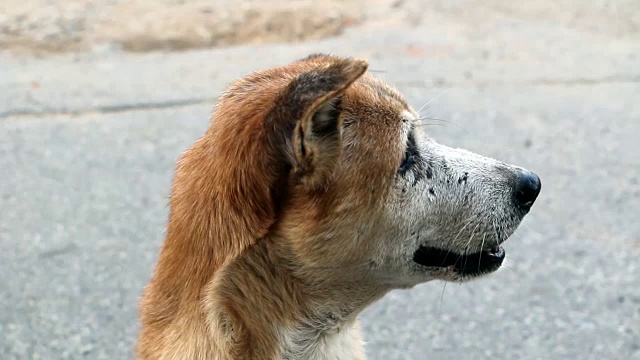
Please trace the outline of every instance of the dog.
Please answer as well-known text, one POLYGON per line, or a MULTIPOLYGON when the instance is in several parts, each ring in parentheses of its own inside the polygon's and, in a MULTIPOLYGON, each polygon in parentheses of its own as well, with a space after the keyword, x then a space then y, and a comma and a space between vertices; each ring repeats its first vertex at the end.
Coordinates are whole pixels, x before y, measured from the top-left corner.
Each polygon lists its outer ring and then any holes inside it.
POLYGON ((357 317, 361 311, 393 289, 409 288, 434 279, 464 282, 496 271, 506 256, 501 244, 514 232, 542 189, 540 179, 533 172, 465 151, 444 146, 418 133, 419 116, 396 90, 367 73, 367 61, 318 53, 281 67, 251 74, 230 86, 216 106, 208 131, 178 160, 171 193, 167 233, 151 281, 145 289, 140 304, 140 330, 136 352, 137 359, 365 359, 357 317))

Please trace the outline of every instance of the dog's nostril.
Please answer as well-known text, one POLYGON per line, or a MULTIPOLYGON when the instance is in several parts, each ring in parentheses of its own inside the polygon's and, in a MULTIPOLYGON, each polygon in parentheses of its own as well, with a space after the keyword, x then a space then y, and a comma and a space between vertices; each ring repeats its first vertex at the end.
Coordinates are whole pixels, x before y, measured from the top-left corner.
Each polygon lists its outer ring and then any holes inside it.
POLYGON ((541 188, 541 182, 538 176, 532 172, 525 170, 521 170, 516 176, 513 198, 517 206, 528 210, 533 204, 540 192, 541 188))

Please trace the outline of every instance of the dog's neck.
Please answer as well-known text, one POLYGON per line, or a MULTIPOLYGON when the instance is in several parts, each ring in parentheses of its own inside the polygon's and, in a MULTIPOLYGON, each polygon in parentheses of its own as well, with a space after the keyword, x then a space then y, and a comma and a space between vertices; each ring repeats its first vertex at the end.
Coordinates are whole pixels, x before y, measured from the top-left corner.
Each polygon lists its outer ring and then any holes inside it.
POLYGON ((383 295, 386 291, 367 283, 362 279, 354 279, 337 272, 333 274, 328 270, 314 270, 324 272, 324 276, 312 276, 309 269, 304 269, 281 244, 286 242, 273 239, 263 239, 222 270, 208 290, 207 297, 216 299, 215 309, 208 309, 214 316, 210 324, 215 331, 222 332, 220 339, 236 339, 240 343, 232 347, 255 350, 254 357, 271 356, 288 359, 364 359, 357 319, 358 314, 367 306, 383 295))

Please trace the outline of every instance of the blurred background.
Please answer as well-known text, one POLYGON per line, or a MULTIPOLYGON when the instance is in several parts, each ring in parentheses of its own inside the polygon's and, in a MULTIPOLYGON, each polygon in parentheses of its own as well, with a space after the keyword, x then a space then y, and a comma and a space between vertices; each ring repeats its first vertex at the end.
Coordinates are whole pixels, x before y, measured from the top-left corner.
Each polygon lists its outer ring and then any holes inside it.
POLYGON ((206 130, 215 99, 230 82, 249 72, 283 64, 318 51, 369 59, 370 69, 404 93, 416 110, 430 101, 422 113, 440 120, 422 129, 446 145, 461 147, 525 167, 540 174, 544 190, 518 232, 506 243, 508 266, 497 274, 463 286, 434 281, 409 291, 394 291, 361 315, 369 359, 640 359, 640 4, 639 0, 562 0, 510 1, 504 0, 238 1, 4 0, 0 1, 0 321, 0 359, 130 359, 137 331, 137 300, 151 273, 165 229, 170 182, 177 157, 206 130))

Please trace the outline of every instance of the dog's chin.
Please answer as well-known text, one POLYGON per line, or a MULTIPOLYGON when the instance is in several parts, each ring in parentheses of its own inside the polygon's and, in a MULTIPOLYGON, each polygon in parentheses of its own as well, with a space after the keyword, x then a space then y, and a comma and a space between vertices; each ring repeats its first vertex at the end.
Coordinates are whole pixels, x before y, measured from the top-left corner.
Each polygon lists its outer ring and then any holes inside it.
POLYGON ((445 280, 450 280, 465 281, 480 277, 494 272, 500 268, 507 254, 502 247, 497 245, 476 253, 464 254, 457 253, 453 251, 427 246, 421 246, 413 253, 413 262, 419 265, 427 271, 434 274, 438 278, 445 280))

